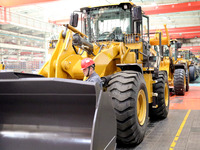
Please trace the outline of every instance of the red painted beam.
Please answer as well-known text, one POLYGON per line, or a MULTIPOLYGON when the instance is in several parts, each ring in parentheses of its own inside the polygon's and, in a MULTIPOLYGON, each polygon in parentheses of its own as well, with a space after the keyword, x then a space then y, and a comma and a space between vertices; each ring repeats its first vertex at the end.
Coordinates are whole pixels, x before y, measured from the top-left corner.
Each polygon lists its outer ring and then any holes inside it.
MULTIPOLYGON (((196 32, 200 31, 200 26, 191 26, 189 27, 184 27, 172 28, 168 28, 168 32, 170 33, 174 33, 189 32, 196 32)), ((150 30, 150 32, 156 32, 156 29, 152 29, 154 30, 150 30)), ((165 29, 161 29, 162 32, 165 33, 165 29)))
MULTIPOLYGON (((174 39, 183 38, 187 39, 190 38, 200 37, 200 26, 192 26, 190 27, 186 27, 172 28, 168 28, 168 33, 169 31, 170 38, 174 39)), ((164 36, 165 36, 165 30, 163 29, 160 30, 162 31, 164 36)), ((155 29, 154 29, 149 31, 152 33, 156 31, 155 29)))
POLYGON ((145 15, 153 15, 158 14, 173 13, 178 12, 191 11, 200 10, 200 1, 197 1, 195 2, 178 3, 177 4, 161 5, 148 7, 144 7, 142 8, 145 13, 145 15))
POLYGON ((181 37, 181 39, 185 38, 183 39, 196 38, 200 38, 200 32, 191 32, 189 33, 179 33, 171 34, 170 37, 172 39, 180 39, 181 37))
POLYGON ((0 6, 7 7, 14 7, 24 5, 29 5, 39 3, 46 2, 55 1, 57 0, 1 0, 0 2, 0 6))

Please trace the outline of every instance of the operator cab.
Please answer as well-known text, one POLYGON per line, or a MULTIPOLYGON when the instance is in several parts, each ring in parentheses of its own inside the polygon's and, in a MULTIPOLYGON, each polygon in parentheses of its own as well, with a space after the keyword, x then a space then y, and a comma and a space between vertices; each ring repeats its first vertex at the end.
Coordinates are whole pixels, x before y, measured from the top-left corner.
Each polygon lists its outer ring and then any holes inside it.
POLYGON ((113 5, 94 7, 93 8, 89 7, 81 8, 81 12, 83 13, 83 16, 81 20, 83 20, 82 27, 82 32, 86 34, 88 36, 89 42, 111 41, 122 42, 126 40, 125 38, 128 34, 134 36, 134 42, 141 42, 144 37, 144 36, 149 37, 149 28, 148 24, 149 18, 146 16, 142 14, 141 6, 137 6, 130 2, 128 3, 121 3, 117 5, 113 5), (143 33, 144 30, 144 35, 143 33))

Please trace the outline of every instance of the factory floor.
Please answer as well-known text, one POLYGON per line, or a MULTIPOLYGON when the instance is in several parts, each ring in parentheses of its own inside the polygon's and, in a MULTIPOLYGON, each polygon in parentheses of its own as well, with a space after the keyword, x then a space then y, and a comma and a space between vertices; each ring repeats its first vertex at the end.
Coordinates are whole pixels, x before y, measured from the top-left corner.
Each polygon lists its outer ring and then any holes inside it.
POLYGON ((129 148, 120 148, 117 150, 200 150, 200 77, 192 83, 190 83, 189 91, 187 92, 186 92, 185 96, 174 96, 170 97, 170 108, 169 113, 167 118, 163 120, 154 122, 150 121, 148 125, 146 134, 144 139, 142 143, 139 145, 135 147, 129 148))

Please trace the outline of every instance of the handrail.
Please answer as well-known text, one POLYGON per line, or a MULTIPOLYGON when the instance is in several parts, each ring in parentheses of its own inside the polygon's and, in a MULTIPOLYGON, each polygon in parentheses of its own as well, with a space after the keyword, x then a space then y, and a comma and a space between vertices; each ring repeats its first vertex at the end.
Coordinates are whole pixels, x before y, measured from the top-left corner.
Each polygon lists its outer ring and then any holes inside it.
POLYGON ((15 24, 23 26, 30 28, 35 28, 33 29, 41 30, 45 32, 52 32, 53 26, 53 24, 50 24, 50 23, 35 19, 35 18, 28 17, 20 14, 14 13, 10 11, 9 11, 4 7, 0 7, 0 22, 6 23, 15 24))

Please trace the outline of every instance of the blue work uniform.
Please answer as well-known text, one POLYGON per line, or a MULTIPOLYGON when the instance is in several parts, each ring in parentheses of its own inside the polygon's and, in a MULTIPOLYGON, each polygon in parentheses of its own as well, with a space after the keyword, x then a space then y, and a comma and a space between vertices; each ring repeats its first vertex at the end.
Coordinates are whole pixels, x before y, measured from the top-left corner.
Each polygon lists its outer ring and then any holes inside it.
POLYGON ((95 72, 93 72, 91 76, 85 81, 89 82, 93 82, 98 83, 101 88, 102 86, 102 81, 99 75, 95 72))

